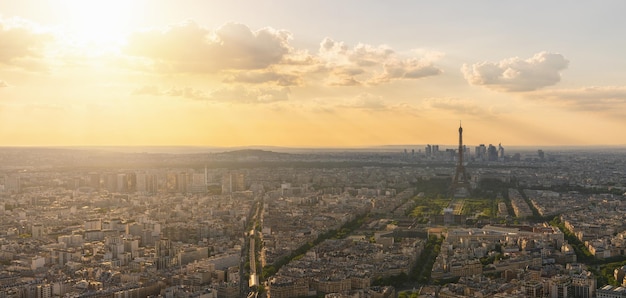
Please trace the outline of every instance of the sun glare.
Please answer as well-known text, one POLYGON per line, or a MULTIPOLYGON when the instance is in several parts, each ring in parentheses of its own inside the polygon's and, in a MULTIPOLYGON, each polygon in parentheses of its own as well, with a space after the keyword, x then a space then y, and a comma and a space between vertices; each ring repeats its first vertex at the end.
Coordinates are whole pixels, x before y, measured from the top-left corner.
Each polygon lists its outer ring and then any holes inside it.
POLYGON ((123 42, 126 35, 131 29, 132 17, 134 13, 134 8, 133 1, 119 0, 95 1, 97 0, 64 0, 61 8, 66 16, 65 28, 68 39, 72 42, 84 45, 99 47, 117 46, 123 42))

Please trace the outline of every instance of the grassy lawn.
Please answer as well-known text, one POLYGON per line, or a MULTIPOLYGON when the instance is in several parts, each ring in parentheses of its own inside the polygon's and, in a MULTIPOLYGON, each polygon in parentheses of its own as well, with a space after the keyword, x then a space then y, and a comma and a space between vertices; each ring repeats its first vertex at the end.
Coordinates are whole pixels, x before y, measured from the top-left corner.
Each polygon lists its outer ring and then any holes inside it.
POLYGON ((504 202, 500 199, 482 198, 470 198, 465 200, 462 212, 463 215, 471 216, 482 211, 482 215, 492 218, 497 216, 497 206, 499 202, 504 202))
POLYGON ((415 206, 411 212, 410 211, 410 216, 418 218, 427 217, 434 215, 439 214, 451 203, 451 199, 438 196, 434 198, 422 197, 414 197, 413 199, 415 206))
POLYGON ((420 219, 425 219, 433 215, 441 214, 443 209, 451 205, 451 203, 458 207, 462 206, 461 214, 469 217, 479 213, 484 217, 493 218, 497 217, 499 202, 505 202, 505 199, 497 195, 499 193, 506 193, 505 191, 509 185, 496 180, 494 181, 483 181, 478 189, 473 191, 473 197, 465 199, 458 199, 454 200, 448 196, 450 180, 433 179, 431 180, 419 180, 416 184, 416 191, 423 193, 423 197, 413 197, 414 207, 407 215, 420 219))

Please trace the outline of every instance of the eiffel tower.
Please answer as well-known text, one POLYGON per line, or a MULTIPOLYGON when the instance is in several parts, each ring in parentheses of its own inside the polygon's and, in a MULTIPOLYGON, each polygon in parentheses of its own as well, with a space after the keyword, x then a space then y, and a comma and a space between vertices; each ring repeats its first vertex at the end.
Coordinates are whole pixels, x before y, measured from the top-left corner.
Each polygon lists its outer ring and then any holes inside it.
POLYGON ((459 132, 459 143, 457 164, 454 178, 452 182, 451 189, 450 191, 452 196, 456 198, 464 198, 469 196, 470 192, 470 188, 469 177, 466 171, 463 160, 464 152, 462 137, 463 129, 460 123, 459 132))

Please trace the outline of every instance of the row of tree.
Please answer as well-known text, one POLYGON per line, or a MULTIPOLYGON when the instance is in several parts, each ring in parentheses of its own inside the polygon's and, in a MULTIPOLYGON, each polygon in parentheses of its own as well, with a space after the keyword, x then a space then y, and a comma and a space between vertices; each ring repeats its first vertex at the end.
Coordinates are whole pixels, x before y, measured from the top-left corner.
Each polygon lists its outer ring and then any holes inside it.
POLYGON ((261 276, 264 281, 278 272, 279 269, 293 260, 301 258, 307 251, 327 239, 340 239, 344 238, 354 230, 360 227, 369 215, 369 213, 365 213, 357 216, 352 220, 344 224, 338 229, 332 229, 319 235, 315 240, 307 242, 292 252, 287 256, 279 259, 273 264, 269 264, 262 268, 262 272, 261 276))

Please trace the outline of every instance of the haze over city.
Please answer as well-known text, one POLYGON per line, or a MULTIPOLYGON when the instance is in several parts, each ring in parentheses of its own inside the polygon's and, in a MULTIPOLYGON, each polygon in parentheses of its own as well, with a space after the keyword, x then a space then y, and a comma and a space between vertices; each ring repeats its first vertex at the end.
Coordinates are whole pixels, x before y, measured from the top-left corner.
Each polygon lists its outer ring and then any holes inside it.
POLYGON ((112 1, 28 0, 0 2, 0 146, 224 146, 353 147, 398 144, 453 144, 460 119, 464 122, 466 144, 501 143, 507 146, 558 146, 625 145, 615 133, 626 126, 625 41, 623 37, 625 3, 621 1, 586 2, 556 1, 491 2, 487 1, 378 1, 112 1))

